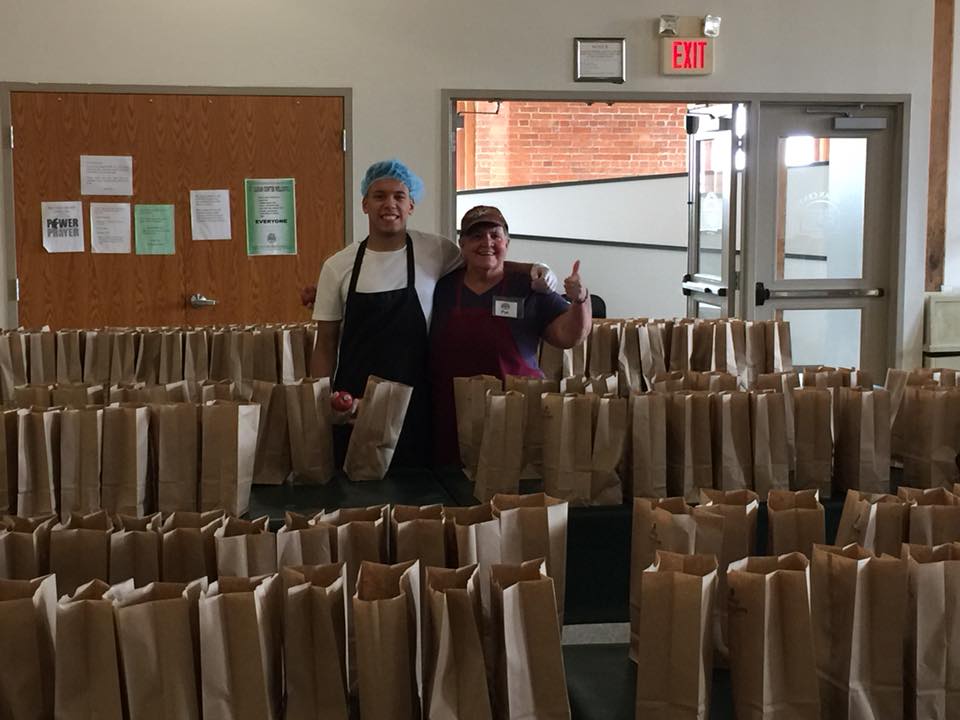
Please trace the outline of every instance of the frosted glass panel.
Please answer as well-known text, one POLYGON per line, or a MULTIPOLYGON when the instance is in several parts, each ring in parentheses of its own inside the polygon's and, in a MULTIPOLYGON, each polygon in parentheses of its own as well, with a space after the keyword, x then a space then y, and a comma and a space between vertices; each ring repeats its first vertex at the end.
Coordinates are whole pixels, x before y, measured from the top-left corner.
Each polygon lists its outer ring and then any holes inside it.
POLYGON ((718 319, 722 317, 721 309, 718 306, 701 302, 697 302, 697 317, 708 319, 718 319))
POLYGON ((862 277, 864 236, 864 205, 867 140, 863 138, 834 138, 790 137, 780 139, 782 157, 780 199, 781 208, 778 220, 778 238, 777 277, 781 279, 838 278, 858 278, 862 277))
POLYGON ((823 309, 805 310, 784 310, 777 313, 790 323, 792 346, 792 358, 794 365, 823 365, 839 367, 860 367, 861 309, 823 309))

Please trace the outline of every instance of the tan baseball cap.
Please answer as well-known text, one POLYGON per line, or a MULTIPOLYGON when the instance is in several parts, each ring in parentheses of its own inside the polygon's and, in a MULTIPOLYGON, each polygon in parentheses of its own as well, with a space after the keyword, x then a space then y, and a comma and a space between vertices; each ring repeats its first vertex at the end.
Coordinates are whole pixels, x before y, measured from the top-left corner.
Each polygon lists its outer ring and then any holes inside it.
POLYGON ((505 231, 508 230, 508 225, 502 213, 498 208, 491 206, 480 205, 472 208, 466 212, 462 219, 460 227, 460 235, 463 236, 467 234, 476 226, 482 224, 491 224, 501 226, 505 231))

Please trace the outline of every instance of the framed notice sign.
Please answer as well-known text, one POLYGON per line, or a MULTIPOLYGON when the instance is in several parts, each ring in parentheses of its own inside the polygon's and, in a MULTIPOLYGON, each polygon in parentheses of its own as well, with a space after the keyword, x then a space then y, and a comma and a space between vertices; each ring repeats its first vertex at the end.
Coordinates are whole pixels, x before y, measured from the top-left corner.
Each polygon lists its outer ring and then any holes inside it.
POLYGON ((625 38, 575 38, 575 82, 600 82, 623 83, 625 79, 626 62, 625 43, 625 38))

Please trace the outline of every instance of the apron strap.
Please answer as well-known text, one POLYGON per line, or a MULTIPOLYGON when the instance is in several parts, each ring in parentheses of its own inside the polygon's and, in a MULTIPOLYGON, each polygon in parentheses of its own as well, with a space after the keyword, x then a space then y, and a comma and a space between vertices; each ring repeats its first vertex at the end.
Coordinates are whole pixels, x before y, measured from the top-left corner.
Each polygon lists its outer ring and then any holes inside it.
POLYGON ((355 293, 361 267, 367 245, 367 239, 366 239, 360 243, 355 260, 353 265, 350 282, 348 290, 348 298, 355 293))

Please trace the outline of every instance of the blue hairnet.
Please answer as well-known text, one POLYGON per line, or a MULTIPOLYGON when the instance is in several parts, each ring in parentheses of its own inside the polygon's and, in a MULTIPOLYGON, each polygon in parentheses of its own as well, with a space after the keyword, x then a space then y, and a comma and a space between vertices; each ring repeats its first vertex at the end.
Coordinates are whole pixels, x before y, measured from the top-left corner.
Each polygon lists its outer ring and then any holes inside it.
POLYGON ((407 186, 410 196, 414 202, 419 202, 423 193, 423 181, 408 168, 404 163, 397 159, 374 162, 367 170, 361 182, 360 188, 362 196, 366 196, 368 189, 375 181, 385 178, 391 178, 401 181, 407 186))

